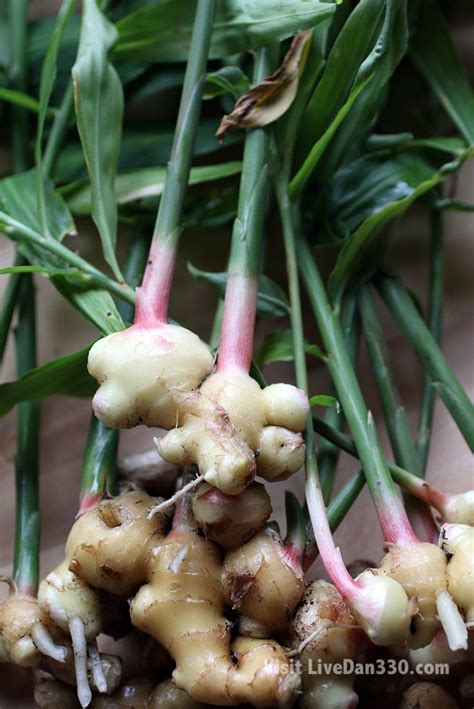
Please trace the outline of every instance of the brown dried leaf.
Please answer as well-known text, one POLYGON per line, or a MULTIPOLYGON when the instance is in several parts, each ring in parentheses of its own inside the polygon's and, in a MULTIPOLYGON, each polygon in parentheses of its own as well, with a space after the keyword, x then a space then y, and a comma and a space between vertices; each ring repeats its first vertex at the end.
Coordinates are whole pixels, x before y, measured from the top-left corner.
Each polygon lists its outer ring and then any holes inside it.
POLYGON ((295 35, 289 49, 280 66, 274 73, 259 84, 243 94, 237 101, 232 112, 223 117, 216 133, 216 138, 222 142, 227 130, 238 128, 251 128, 262 127, 273 122, 286 112, 291 105, 296 95, 300 76, 306 59, 311 34, 311 30, 306 30, 295 35))

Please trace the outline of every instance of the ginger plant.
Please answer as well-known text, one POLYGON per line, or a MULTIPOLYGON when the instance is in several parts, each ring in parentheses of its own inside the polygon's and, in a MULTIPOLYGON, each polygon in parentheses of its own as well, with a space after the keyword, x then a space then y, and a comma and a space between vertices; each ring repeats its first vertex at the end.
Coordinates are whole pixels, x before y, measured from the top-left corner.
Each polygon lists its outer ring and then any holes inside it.
MULTIPOLYGON (((306 395, 298 388, 285 384, 274 384, 262 389, 249 374, 252 359, 264 212, 267 196, 269 139, 267 131, 256 128, 246 135, 237 216, 234 223, 226 286, 223 316, 216 371, 203 382, 196 397, 189 397, 188 411, 181 424, 157 441, 158 450, 165 459, 176 464, 195 463, 205 480, 225 494, 234 495, 241 493, 252 481, 256 474, 270 481, 282 480, 297 472, 303 463, 304 445, 301 434, 309 411, 306 395)), ((259 84, 269 72, 270 62, 268 51, 261 51, 256 58, 254 81, 259 84)))
POLYGON ((160 202, 146 269, 141 287, 137 291, 134 324, 122 332, 114 333, 98 341, 89 352, 88 370, 100 385, 93 399, 93 409, 98 418, 110 427, 127 428, 142 424, 171 429, 182 414, 182 401, 188 393, 196 390, 213 369, 213 358, 208 348, 194 333, 180 326, 168 323, 168 306, 181 227, 180 222, 198 123, 215 6, 214 0, 205 0, 198 5, 170 161, 168 165, 164 191, 160 202))

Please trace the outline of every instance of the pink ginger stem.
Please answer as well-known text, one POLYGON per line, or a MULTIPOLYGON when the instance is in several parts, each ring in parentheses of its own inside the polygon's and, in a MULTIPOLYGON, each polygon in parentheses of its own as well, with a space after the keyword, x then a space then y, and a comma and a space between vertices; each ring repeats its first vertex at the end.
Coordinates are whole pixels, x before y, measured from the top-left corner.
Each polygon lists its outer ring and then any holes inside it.
POLYGON ((82 495, 81 494, 79 508, 76 517, 76 519, 94 507, 98 505, 102 501, 103 497, 103 493, 93 493, 87 492, 82 495))
POLYGON ((141 287, 137 289, 135 315, 135 324, 145 327, 151 327, 167 322, 169 300, 176 258, 176 251, 163 241, 159 241, 152 244, 141 287))
POLYGON ((256 277, 237 273, 229 273, 227 281, 220 343, 218 353, 217 372, 224 372, 237 371, 249 373, 253 354, 254 331, 256 311, 257 293, 258 286, 256 277))
POLYGON ((412 528, 405 509, 400 499, 394 491, 393 495, 380 496, 377 501, 377 513, 386 544, 393 544, 404 547, 408 547, 419 543, 419 540, 412 528))
POLYGON ((345 566, 340 551, 336 546, 331 532, 324 502, 319 484, 312 482, 306 486, 306 497, 317 546, 325 568, 331 581, 338 590, 343 598, 348 600, 355 597, 359 589, 357 585, 345 566))

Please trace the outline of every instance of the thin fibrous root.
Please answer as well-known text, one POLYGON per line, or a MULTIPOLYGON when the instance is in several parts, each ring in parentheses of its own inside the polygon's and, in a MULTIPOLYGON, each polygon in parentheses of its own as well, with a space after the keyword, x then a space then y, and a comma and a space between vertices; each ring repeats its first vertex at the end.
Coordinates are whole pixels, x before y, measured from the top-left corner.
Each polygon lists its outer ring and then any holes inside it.
POLYGON ((296 657, 300 655, 306 647, 309 644, 319 635, 327 631, 332 628, 340 627, 351 628, 360 628, 360 626, 355 624, 335 623, 331 623, 318 628, 311 633, 295 648, 291 650, 287 650, 287 654, 289 658, 296 657))
POLYGON ((467 649, 468 645, 468 635, 466 626, 457 606, 450 594, 445 589, 438 593, 436 600, 437 612, 447 638, 449 647, 453 651, 463 649, 467 649))
POLYGON ((107 692, 107 682, 104 674, 101 660, 99 652, 95 644, 93 644, 88 646, 88 653, 91 665, 92 676, 94 684, 98 691, 103 694, 107 692))
POLYGON ((31 636, 37 648, 43 655, 47 656, 60 663, 64 663, 67 656, 67 651, 65 647, 55 644, 48 630, 42 623, 38 622, 33 625, 31 631, 31 636))
POLYGON ((76 617, 69 621, 69 629, 73 646, 75 667, 77 690, 77 696, 82 707, 87 707, 90 703, 92 699, 92 693, 89 685, 87 669, 87 646, 86 642, 83 622, 80 618, 76 617))
POLYGON ((199 475, 199 476, 184 486, 171 497, 167 500, 166 500, 151 508, 148 515, 148 519, 151 519, 156 513, 160 512, 169 507, 173 506, 180 498, 185 496, 188 492, 198 486, 204 479, 204 475, 199 475))
POLYGON ((184 546, 175 556, 170 563, 168 568, 170 572, 175 573, 179 573, 182 564, 186 557, 188 553, 188 546, 184 546))

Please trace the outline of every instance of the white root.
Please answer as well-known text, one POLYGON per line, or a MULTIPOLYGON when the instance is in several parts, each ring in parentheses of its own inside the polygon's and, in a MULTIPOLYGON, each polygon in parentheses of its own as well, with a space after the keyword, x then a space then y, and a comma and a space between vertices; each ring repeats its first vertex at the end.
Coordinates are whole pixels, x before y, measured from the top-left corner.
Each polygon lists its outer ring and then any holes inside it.
POLYGON ((107 692, 107 682, 105 677, 99 652, 96 646, 93 644, 89 645, 88 652, 90 662, 93 681, 95 686, 99 692, 103 694, 107 692))
POLYGON ((315 638, 333 628, 352 628, 356 629, 361 626, 355 624, 337 623, 329 623, 323 625, 315 630, 311 633, 295 648, 291 650, 287 650, 288 657, 298 657, 303 651, 315 638))
POLYGON ((152 507, 148 515, 148 519, 151 519, 156 513, 160 512, 169 507, 174 506, 177 501, 178 500, 183 497, 191 490, 198 486, 204 479, 204 475, 199 475, 199 476, 184 486, 170 498, 152 507))
POLYGON ((31 631, 31 636, 37 648, 43 655, 47 656, 60 663, 64 663, 67 656, 67 651, 65 647, 55 644, 48 630, 42 623, 38 622, 33 625, 31 631))
POLYGON ((446 590, 442 590, 437 595, 436 600, 437 612, 447 638, 450 649, 454 651, 462 649, 467 649, 468 641, 468 635, 466 626, 457 606, 451 596, 446 590))
POLYGON ((77 696, 82 707, 86 707, 92 702, 92 693, 89 685, 87 669, 87 647, 83 622, 80 618, 76 617, 69 621, 69 628, 73 647, 77 689, 77 696))
POLYGON ((172 573, 179 573, 182 565, 188 553, 188 547, 186 546, 180 550, 172 560, 169 565, 168 570, 172 573))

